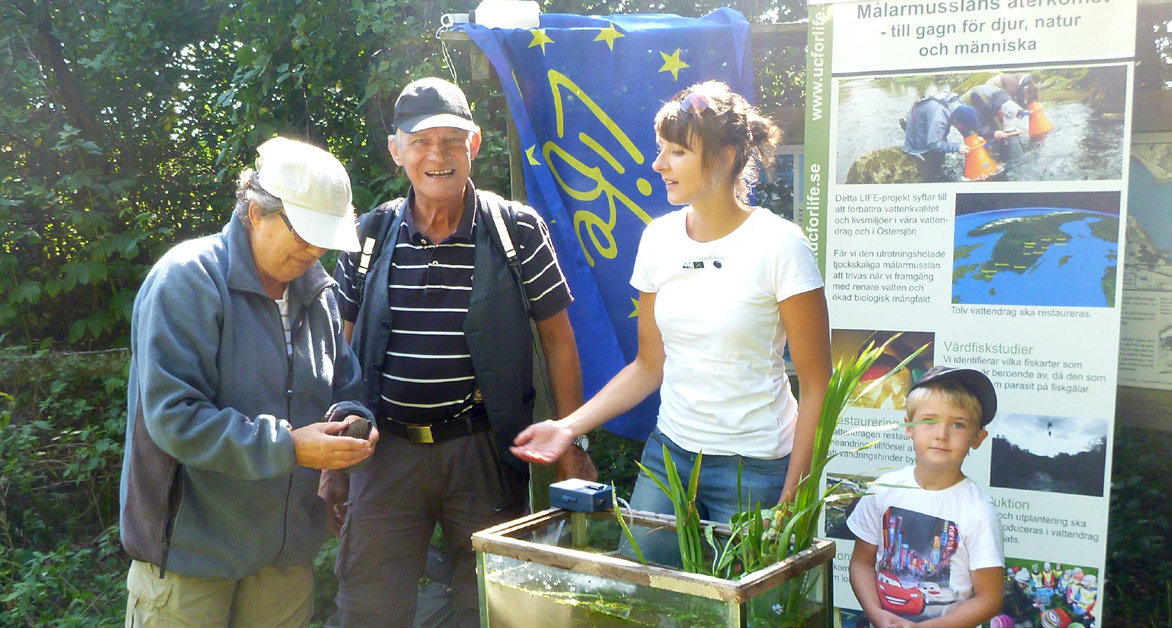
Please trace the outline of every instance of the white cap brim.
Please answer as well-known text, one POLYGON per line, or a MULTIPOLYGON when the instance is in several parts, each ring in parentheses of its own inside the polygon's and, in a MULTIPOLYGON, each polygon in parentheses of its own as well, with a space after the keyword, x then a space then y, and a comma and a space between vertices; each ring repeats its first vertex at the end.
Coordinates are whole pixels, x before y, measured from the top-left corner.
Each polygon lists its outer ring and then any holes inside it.
POLYGON ((308 243, 318 247, 351 252, 360 250, 353 208, 349 207, 343 215, 338 216, 308 209, 283 201, 285 211, 296 233, 308 243))

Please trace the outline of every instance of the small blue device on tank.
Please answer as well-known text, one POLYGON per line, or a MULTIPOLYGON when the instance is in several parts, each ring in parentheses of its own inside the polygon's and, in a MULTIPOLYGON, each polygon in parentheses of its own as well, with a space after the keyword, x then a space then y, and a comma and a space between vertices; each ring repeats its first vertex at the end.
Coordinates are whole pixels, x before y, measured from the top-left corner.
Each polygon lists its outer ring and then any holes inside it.
POLYGON ((550 503, 552 507, 557 507, 576 512, 598 512, 613 509, 613 486, 579 479, 569 479, 550 485, 550 503))

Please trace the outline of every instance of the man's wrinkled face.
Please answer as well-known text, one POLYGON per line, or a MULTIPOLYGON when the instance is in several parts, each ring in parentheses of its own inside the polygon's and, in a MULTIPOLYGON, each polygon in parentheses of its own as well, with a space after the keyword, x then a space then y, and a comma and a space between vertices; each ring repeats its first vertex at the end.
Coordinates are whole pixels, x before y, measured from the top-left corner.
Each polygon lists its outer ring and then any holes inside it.
POLYGON ((395 163, 404 168, 413 186, 417 202, 432 203, 448 203, 462 200, 465 186, 471 172, 471 163, 478 151, 481 139, 480 134, 450 127, 437 127, 413 133, 401 132, 390 139, 389 148, 395 163))

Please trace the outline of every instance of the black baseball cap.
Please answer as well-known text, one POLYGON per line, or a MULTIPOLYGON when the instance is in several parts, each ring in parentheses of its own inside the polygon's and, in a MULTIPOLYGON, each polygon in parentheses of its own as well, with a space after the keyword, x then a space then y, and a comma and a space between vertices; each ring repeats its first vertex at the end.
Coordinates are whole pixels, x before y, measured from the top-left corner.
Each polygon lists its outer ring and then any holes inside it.
POLYGON ((980 123, 978 112, 973 107, 966 105, 961 105, 952 112, 952 119, 954 126, 957 126, 959 130, 975 133, 980 123))
POLYGON ((451 127, 473 132, 477 130, 465 95, 457 85, 436 77, 429 77, 412 82, 405 87, 396 101, 393 121, 395 128, 408 134, 436 127, 451 127))
POLYGON ((912 386, 911 391, 930 383, 947 381, 958 383, 972 393, 982 407, 981 427, 985 426, 993 420, 997 409, 997 402, 995 389, 990 379, 983 373, 975 369, 950 367, 937 365, 927 371, 912 386))

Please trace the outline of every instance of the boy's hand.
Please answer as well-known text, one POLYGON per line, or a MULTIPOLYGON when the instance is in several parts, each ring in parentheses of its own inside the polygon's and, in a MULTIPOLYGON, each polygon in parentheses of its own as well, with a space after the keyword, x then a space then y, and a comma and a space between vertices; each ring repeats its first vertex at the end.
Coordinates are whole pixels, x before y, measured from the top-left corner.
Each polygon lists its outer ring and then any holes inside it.
POLYGON ((913 628, 917 624, 905 618, 886 611, 881 611, 890 618, 885 618, 886 624, 875 624, 883 626, 881 628, 913 628))
POLYGON ((915 626, 915 622, 912 622, 903 617, 882 609, 876 609, 872 612, 866 614, 872 625, 877 628, 907 628, 915 626))

